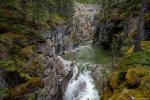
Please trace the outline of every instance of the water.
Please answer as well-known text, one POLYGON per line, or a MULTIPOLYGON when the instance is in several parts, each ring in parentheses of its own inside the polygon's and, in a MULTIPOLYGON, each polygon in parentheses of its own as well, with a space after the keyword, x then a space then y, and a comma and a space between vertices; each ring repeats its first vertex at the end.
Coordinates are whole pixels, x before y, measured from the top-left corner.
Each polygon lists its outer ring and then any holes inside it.
POLYGON ((90 45, 91 43, 92 42, 87 42, 83 44, 81 46, 72 52, 68 53, 64 56, 64 58, 75 63, 74 66, 73 71, 73 75, 70 81, 67 86, 66 91, 64 95, 64 100, 100 100, 100 96, 97 89, 96 88, 94 81, 91 75, 91 71, 92 67, 96 64, 106 64, 110 63, 110 56, 103 50, 99 48, 94 48, 90 45))
POLYGON ((109 54, 109 53, 102 49, 97 47, 92 47, 91 45, 91 41, 88 41, 84 43, 79 46, 80 47, 74 50, 73 51, 73 52, 68 53, 63 56, 65 59, 78 62, 83 63, 88 62, 94 64, 106 64, 110 63, 111 59, 110 55, 109 54))

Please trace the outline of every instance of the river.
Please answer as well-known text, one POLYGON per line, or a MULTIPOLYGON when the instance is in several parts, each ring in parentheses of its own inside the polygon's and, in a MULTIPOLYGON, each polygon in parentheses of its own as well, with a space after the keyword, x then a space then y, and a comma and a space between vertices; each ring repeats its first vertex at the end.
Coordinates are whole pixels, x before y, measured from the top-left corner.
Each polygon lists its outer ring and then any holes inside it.
POLYGON ((88 41, 88 42, 81 44, 77 49, 70 51, 72 52, 67 52, 63 57, 64 59, 68 61, 72 61, 74 63, 73 74, 73 75, 70 81, 67 86, 66 91, 63 98, 65 100, 100 100, 100 96, 98 91, 94 82, 94 80, 91 74, 91 70, 94 65, 99 64, 106 64, 110 63, 111 59, 111 58, 107 52, 102 49, 94 47, 91 46, 91 41, 88 41))

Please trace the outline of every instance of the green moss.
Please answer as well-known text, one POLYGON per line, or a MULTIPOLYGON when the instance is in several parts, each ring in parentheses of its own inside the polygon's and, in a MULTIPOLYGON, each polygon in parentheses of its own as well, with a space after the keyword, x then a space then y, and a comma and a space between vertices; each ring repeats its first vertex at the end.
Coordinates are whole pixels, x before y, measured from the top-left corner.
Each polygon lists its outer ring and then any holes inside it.
POLYGON ((9 72, 9 71, 12 72, 18 72, 19 73, 21 77, 23 77, 27 79, 31 79, 30 78, 29 74, 24 71, 22 66, 24 65, 24 61, 20 60, 21 59, 16 59, 16 61, 10 60, 11 59, 7 59, 5 60, 1 60, 0 63, 0 67, 5 69, 5 70, 9 72))
POLYGON ((32 88, 39 86, 41 83, 41 79, 38 77, 34 77, 32 78, 28 81, 27 82, 13 88, 9 89, 9 93, 8 91, 10 97, 13 97, 11 98, 15 97, 20 96, 27 92, 28 91, 32 88))
POLYGON ((140 89, 145 89, 150 90, 150 75, 146 75, 148 76, 143 77, 141 81, 140 89))
POLYGON ((23 35, 11 32, 7 32, 7 33, 0 34, 0 38, 3 40, 8 41, 8 40, 21 39, 25 38, 25 36, 23 35))
POLYGON ((128 88, 137 88, 140 84, 140 79, 138 75, 137 74, 135 69, 129 69, 127 72, 126 76, 125 76, 128 88))
POLYGON ((50 22, 49 23, 53 26, 64 23, 64 19, 59 15, 56 13, 52 13, 50 16, 50 22))
POLYGON ((28 59, 31 57, 34 52, 33 50, 34 50, 33 46, 29 45, 31 46, 27 46, 21 50, 21 56, 25 58, 29 58, 28 59))
POLYGON ((141 100, 142 99, 149 100, 149 94, 147 93, 150 93, 150 91, 145 90, 145 91, 140 90, 136 89, 132 90, 134 89, 124 89, 121 93, 117 93, 112 95, 111 100, 131 100, 131 98, 134 98, 136 100, 140 99, 141 100))
POLYGON ((120 72, 114 72, 112 75, 112 76, 109 83, 112 88, 115 89, 118 87, 119 83, 118 75, 120 75, 118 73, 120 72))
POLYGON ((38 71, 42 72, 44 70, 43 63, 45 60, 43 56, 43 55, 40 54, 38 55, 32 60, 31 65, 26 69, 30 70, 28 69, 38 71))
MULTIPOLYGON (((137 99, 140 98, 146 98, 146 99, 149 98, 150 88, 150 84, 149 86, 150 80, 150 76, 149 72, 150 68, 145 66, 137 66, 135 67, 131 67, 127 69, 127 74, 126 72, 125 76, 123 75, 126 80, 122 80, 120 83, 119 80, 120 82, 119 78, 117 78, 120 72, 121 71, 117 72, 119 71, 113 73, 111 77, 110 86, 112 87, 113 91, 113 93, 110 98, 112 99, 110 100, 129 100, 129 97, 133 97, 137 99), (119 83, 121 84, 118 84, 119 83)), ((106 94, 105 93, 103 98, 105 98, 106 94)), ((108 99, 103 99, 106 100, 108 99)))
MULTIPOLYGON (((142 45, 142 50, 138 52, 133 52, 133 47, 129 49, 127 55, 121 59, 119 66, 120 66, 120 70, 116 70, 111 76, 110 85, 113 92, 110 98, 112 100, 129 100, 134 97, 136 99, 134 100, 143 98, 147 100, 150 98, 149 94, 150 92, 150 71, 149 73, 150 69, 150 42, 148 41, 142 41, 141 47, 142 45)), ((106 94, 103 96, 107 96, 106 94)), ((103 100, 107 100, 109 99, 105 99, 103 100)))
POLYGON ((148 50, 144 50, 144 49, 138 52, 134 53, 133 53, 121 59, 120 64, 122 70, 125 69, 126 69, 130 66, 142 65, 146 66, 150 66, 150 52, 148 50))
POLYGON ((8 89, 6 88, 0 88, 0 97, 6 96, 7 94, 8 89))
POLYGON ((108 87, 107 90, 106 88, 104 92, 101 96, 101 100, 107 100, 111 97, 112 93, 112 92, 108 87))
POLYGON ((141 48, 148 52, 150 52, 150 41, 142 41, 141 46, 143 47, 141 48))

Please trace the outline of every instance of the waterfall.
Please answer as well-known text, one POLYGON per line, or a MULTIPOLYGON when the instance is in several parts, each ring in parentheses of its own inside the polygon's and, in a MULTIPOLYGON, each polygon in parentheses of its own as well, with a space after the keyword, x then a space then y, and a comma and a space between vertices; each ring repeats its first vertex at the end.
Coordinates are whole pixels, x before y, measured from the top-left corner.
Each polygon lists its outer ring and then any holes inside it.
POLYGON ((79 63, 78 64, 74 66, 73 71, 73 75, 70 81, 67 86, 66 91, 63 98, 65 100, 99 100, 99 96, 98 91, 97 91, 95 86, 94 81, 91 76, 90 73, 91 73, 90 70, 88 70, 92 65, 87 64, 89 63, 82 63, 84 64, 79 63), (81 69, 78 68, 80 67, 81 69))
POLYGON ((89 44, 93 41, 87 41, 74 50, 66 53, 63 57, 63 58, 59 56, 60 61, 63 62, 64 67, 65 65, 66 70, 68 69, 74 72, 71 78, 66 87, 65 91, 63 95, 63 100, 100 100, 100 96, 98 90, 98 89, 101 90, 100 88, 96 87, 95 82, 93 76, 93 72, 95 68, 98 70, 94 72, 98 73, 94 75, 98 75, 96 77, 103 81, 101 75, 102 77, 102 66, 97 68, 95 66, 98 64, 106 64, 110 62, 109 55, 105 54, 107 53, 105 52, 99 48, 94 48, 90 45, 89 44), (68 59, 66 60, 63 59, 68 59))

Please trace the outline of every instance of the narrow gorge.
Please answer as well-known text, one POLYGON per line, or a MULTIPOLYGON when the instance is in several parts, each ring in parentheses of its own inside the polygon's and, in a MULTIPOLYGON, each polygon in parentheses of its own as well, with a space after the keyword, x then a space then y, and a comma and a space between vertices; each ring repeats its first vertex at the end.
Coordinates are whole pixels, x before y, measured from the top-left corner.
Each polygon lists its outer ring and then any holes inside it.
POLYGON ((150 4, 149 0, 71 0, 0 0, 0 100, 150 100, 150 43, 150 4))

